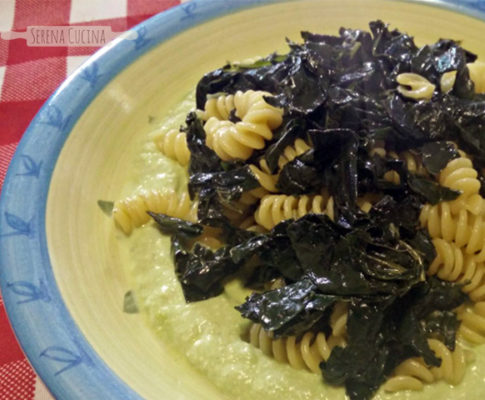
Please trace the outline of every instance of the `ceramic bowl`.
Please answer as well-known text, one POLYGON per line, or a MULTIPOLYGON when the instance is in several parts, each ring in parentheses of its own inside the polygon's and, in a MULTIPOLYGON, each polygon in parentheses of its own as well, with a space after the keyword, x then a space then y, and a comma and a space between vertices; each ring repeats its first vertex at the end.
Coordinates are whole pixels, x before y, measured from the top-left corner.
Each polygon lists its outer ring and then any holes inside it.
POLYGON ((485 8, 483 2, 468 1, 457 7, 438 2, 424 3, 370 0, 272 1, 268 0, 212 1, 194 0, 149 19, 96 53, 54 93, 35 118, 22 139, 7 175, 0 203, 0 272, 2 293, 12 325, 28 358, 53 395, 59 399, 223 399, 228 397, 202 374, 191 367, 174 349, 156 338, 147 326, 142 315, 129 315, 122 312, 122 297, 129 287, 119 248, 113 238, 113 223, 96 206, 97 199, 119 199, 121 186, 130 178, 132 152, 151 128, 147 116, 161 118, 192 90, 204 72, 217 68, 229 60, 237 60, 285 49, 284 37, 298 40, 300 30, 334 34, 340 26, 365 29, 369 21, 379 18, 415 36, 418 43, 434 42, 441 37, 461 38, 464 46, 485 56, 485 24, 478 9, 485 8))

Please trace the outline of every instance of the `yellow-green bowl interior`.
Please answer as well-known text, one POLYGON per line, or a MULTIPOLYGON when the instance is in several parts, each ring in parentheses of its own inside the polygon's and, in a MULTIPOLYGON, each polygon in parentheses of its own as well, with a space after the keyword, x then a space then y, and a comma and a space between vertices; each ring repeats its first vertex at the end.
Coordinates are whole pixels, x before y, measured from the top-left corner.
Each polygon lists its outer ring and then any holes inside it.
POLYGON ((98 199, 112 200, 120 198, 123 186, 132 178, 131 166, 141 143, 147 140, 147 134, 153 126, 148 123, 148 115, 160 120, 191 91, 204 73, 222 65, 228 60, 239 60, 286 49, 285 36, 298 42, 301 29, 334 35, 341 26, 366 29, 370 20, 380 19, 414 36, 419 44, 430 43, 442 37, 462 40, 463 46, 485 57, 485 22, 440 8, 403 2, 368 0, 323 0, 288 2, 253 8, 213 20, 188 30, 151 50, 123 71, 97 96, 78 121, 65 144, 54 171, 49 193, 46 219, 49 253, 55 276, 63 298, 74 319, 90 344, 116 373, 145 399, 226 399, 202 374, 192 368, 176 350, 157 339, 148 328, 143 316, 125 314, 122 310, 123 295, 130 287, 125 261, 112 220, 101 212, 96 203, 98 199))

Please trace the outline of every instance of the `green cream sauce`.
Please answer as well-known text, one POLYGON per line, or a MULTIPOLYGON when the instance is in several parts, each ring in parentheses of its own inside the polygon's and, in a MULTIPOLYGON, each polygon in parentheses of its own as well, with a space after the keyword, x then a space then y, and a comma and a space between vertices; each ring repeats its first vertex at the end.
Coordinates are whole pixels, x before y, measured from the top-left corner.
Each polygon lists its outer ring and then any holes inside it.
MULTIPOLYGON (((241 339, 248 327, 248 321, 243 319, 234 308, 250 293, 235 281, 227 285, 222 295, 205 301, 189 304, 185 303, 181 288, 175 275, 170 253, 170 239, 160 234, 152 223, 136 230, 126 239, 120 233, 120 245, 129 250, 128 270, 139 307, 146 315, 151 328, 161 340, 180 351, 195 368, 207 376, 221 391, 228 398, 236 400, 253 400, 257 399, 274 400, 337 400, 346 398, 342 388, 333 388, 323 383, 321 376, 302 370, 296 370, 285 364, 278 363, 241 339)), ((133 177, 124 189, 123 195, 130 195, 144 189, 169 188, 184 190, 188 179, 186 171, 175 162, 161 155, 149 136, 134 164, 133 177)), ((473 349, 477 359, 468 367, 464 381, 455 388, 442 382, 425 386, 425 390, 418 392, 407 391, 391 394, 380 392, 375 396, 375 400, 394 399, 454 399, 481 400, 485 398, 485 345, 473 349)), ((193 96, 189 96, 175 109, 170 118, 164 121, 164 126, 177 128, 183 123, 186 113, 194 105, 193 96)))

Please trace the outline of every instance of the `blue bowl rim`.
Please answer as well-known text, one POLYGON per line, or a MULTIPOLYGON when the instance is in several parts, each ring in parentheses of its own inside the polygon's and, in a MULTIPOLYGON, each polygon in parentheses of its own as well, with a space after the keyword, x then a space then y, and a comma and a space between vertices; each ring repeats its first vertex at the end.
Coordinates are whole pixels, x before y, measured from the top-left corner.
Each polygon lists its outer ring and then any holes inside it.
MULTIPOLYGON (((292 0, 193 0, 154 16, 128 31, 136 34, 136 40, 127 40, 127 35, 123 35, 94 54, 54 92, 37 114, 21 139, 6 176, 0 200, 0 287, 9 318, 16 335, 29 360, 40 377, 56 398, 69 399, 101 398, 106 399, 141 399, 136 393, 110 369, 94 350, 78 328, 61 297, 50 263, 45 232, 45 216, 47 195, 53 171, 63 145, 74 125, 98 93, 122 70, 157 45, 183 31, 214 18, 247 8, 292 0)), ((469 0, 464 3, 456 4, 447 0, 409 0, 415 3, 440 7, 485 20, 485 0, 469 0)))

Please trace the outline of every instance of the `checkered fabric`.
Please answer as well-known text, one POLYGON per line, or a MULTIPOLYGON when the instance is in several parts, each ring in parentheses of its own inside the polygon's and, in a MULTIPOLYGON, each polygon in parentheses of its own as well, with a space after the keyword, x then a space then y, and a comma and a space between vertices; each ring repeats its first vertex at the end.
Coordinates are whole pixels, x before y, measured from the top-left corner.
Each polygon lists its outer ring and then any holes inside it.
MULTIPOLYGON (((70 74, 98 48, 94 47, 29 47, 25 39, 4 40, 0 38, 0 192, 7 169, 21 136, 36 113, 49 96, 60 84, 70 74)), ((179 0, 0 0, 0 32, 25 32, 28 26, 110 26, 113 32, 122 32, 157 13, 179 4, 179 0)), ((0 295, 0 400, 47 400, 52 398, 25 358, 11 330, 0 295)))

